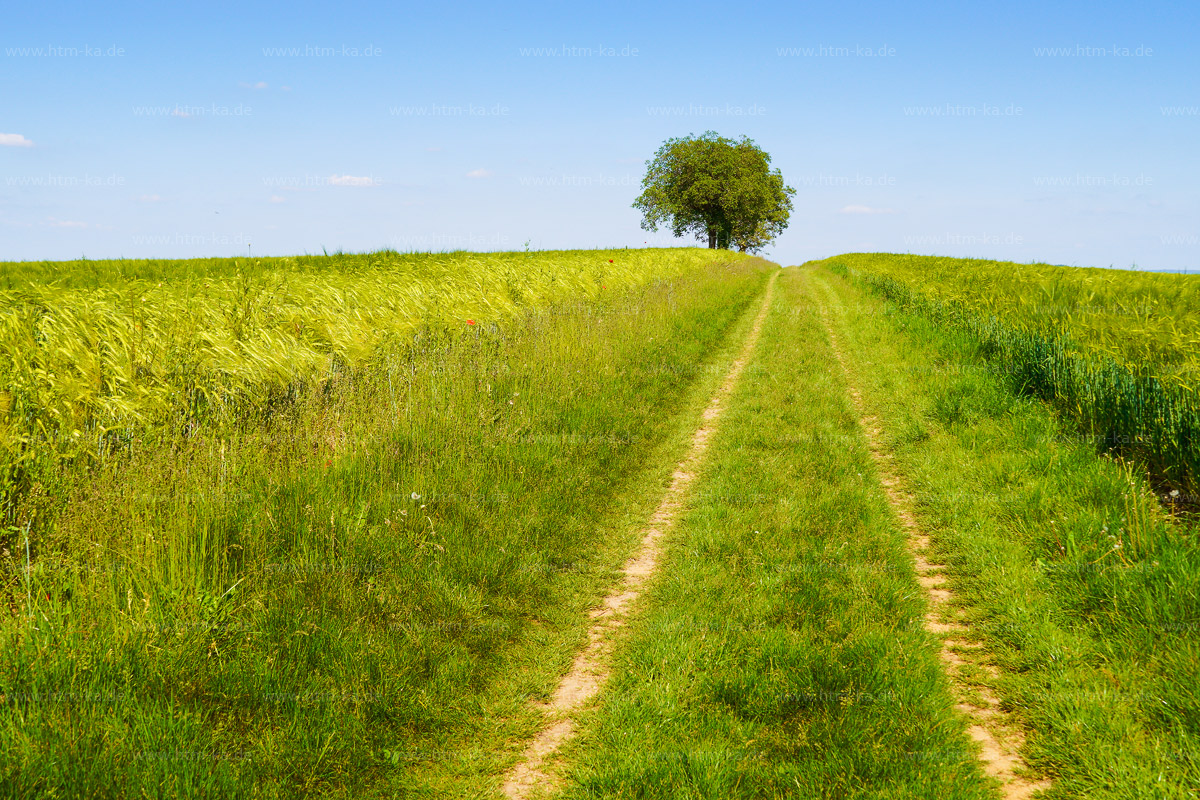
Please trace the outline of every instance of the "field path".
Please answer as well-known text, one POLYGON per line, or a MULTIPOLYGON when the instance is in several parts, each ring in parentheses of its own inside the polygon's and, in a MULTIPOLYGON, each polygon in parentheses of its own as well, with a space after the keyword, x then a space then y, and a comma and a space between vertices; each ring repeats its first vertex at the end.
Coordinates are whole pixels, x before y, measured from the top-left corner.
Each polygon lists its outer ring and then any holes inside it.
MULTIPOLYGON (((965 632, 965 626, 951 618, 952 593, 946 586, 945 565, 928 561, 929 536, 919 526, 911 510, 912 496, 906 492, 883 442, 883 432, 876 418, 867 410, 830 318, 830 307, 841 311, 841 303, 829 285, 821 284, 827 299, 821 316, 834 354, 844 373, 847 386, 887 499, 906 534, 907 543, 914 560, 918 579, 926 594, 929 609, 924 618, 924 628, 941 639, 940 657, 948 673, 957 685, 965 668, 972 666, 982 668, 995 678, 997 671, 993 665, 965 658, 959 651, 976 649, 978 645, 955 637, 965 632)), ((1029 780, 1021 774, 1025 766, 1018 753, 1024 739, 1020 730, 1008 720, 995 694, 985 687, 973 685, 971 698, 961 697, 956 708, 969 719, 968 733, 980 746, 980 756, 985 773, 1000 781, 1005 800, 1023 800, 1048 789, 1051 782, 1029 780)))
POLYGON ((546 725, 530 744, 520 760, 504 778, 502 793, 513 800, 524 800, 537 791, 548 792, 558 788, 558 781, 544 769, 548 758, 576 733, 574 712, 598 693, 610 674, 608 656, 612 649, 614 633, 623 626, 630 609, 657 568, 662 538, 673 524, 725 406, 754 350, 769 309, 778 272, 774 272, 768 281, 761 307, 739 355, 732 364, 726 377, 704 410, 701 424, 694 433, 689 450, 674 472, 670 485, 648 525, 637 551, 623 566, 621 583, 589 614, 593 621, 588 632, 588 642, 559 684, 550 702, 540 705, 546 725))

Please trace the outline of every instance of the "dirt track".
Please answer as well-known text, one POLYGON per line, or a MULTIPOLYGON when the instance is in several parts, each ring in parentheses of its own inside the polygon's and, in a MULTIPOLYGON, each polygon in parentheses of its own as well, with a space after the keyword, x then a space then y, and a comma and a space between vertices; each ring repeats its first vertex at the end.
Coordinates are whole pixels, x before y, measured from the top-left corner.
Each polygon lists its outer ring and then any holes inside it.
MULTIPOLYGON (((913 557, 919 582, 926 593, 929 609, 924 618, 924 628, 941 639, 940 659, 958 689, 964 667, 975 666, 996 677, 996 668, 980 659, 976 644, 955 637, 967 630, 962 624, 952 619, 952 593, 946 586, 945 565, 931 562, 927 559, 929 536, 920 529, 911 511, 912 497, 903 490, 901 481, 891 462, 891 456, 882 446, 883 434, 876 418, 867 413, 826 311, 822 317, 834 354, 842 369, 856 411, 887 499, 906 534, 909 551, 913 557), (964 657, 959 650, 973 651, 975 658, 964 657)), ((967 732, 980 745, 980 757, 984 772, 1000 781, 1005 800, 1022 800, 1050 787, 1050 781, 1032 781, 1020 774, 1025 766, 1018 754, 1024 740, 1023 734, 1000 707, 999 700, 987 687, 972 685, 974 696, 983 703, 960 701, 955 707, 971 721, 967 732)))
POLYGON ((773 273, 768 283, 761 307, 740 353, 704 411, 701 424, 694 433, 689 451, 676 468, 670 485, 649 523, 636 553, 623 566, 621 583, 590 614, 593 621, 588 633, 588 643, 575 659, 570 670, 561 680, 550 702, 540 705, 547 724, 528 746, 520 761, 505 776, 502 791, 508 799, 523 800, 537 790, 548 792, 558 788, 558 779, 547 769, 547 759, 575 734, 574 713, 599 692, 610 673, 609 659, 615 632, 623 626, 629 610, 657 569, 662 537, 672 526, 725 406, 755 348, 772 299, 777 273, 773 273))

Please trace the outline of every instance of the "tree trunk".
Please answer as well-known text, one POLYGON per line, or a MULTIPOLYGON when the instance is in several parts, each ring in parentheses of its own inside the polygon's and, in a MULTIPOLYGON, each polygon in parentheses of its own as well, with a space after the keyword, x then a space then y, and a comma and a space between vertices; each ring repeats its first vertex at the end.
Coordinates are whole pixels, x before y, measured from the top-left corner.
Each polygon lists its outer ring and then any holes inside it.
POLYGON ((709 249, 716 249, 717 245, 717 233, 715 228, 709 228, 708 233, 708 245, 709 249))

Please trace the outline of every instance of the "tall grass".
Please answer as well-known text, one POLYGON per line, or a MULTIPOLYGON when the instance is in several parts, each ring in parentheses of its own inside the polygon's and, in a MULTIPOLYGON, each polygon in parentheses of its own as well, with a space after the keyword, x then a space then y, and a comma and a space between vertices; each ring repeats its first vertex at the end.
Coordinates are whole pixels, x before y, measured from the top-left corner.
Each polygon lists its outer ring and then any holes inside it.
POLYGON ((545 252, 522 254, 403 255, 392 252, 350 256, 168 262, 85 262, 0 265, 0 280, 14 287, 0 293, 0 517, 8 526, 24 526, 46 511, 24 501, 66 461, 101 462, 127 446, 134 436, 190 434, 201 423, 237 427, 244 417, 271 415, 306 391, 399 351, 424 331, 453 337, 505 323, 533 310, 576 301, 599 301, 650 281, 675 278, 705 261, 703 250, 667 250, 545 252))
POLYGON ((1197 393, 1200 358, 1200 282, 1189 276, 1115 272, 1102 276, 1095 270, 928 257, 853 254, 824 262, 858 279, 877 294, 941 324, 962 328, 977 339, 988 355, 1018 388, 1051 402, 1101 448, 1142 460, 1170 490, 1200 499, 1200 398, 1197 393))
POLYGON ((834 308, 839 340, 856 372, 862 399, 884 434, 884 445, 904 490, 912 494, 914 518, 931 539, 931 560, 944 564, 951 601, 963 630, 951 635, 966 646, 955 650, 973 668, 959 673, 969 686, 987 686, 1025 731, 1025 761, 1054 782, 1048 797, 1111 798, 1194 798, 1200 782, 1200 519, 1170 519, 1159 506, 1140 466, 1100 457, 1074 430, 1073 422, 1032 397, 1016 397, 993 363, 985 361, 975 335, 907 311, 821 269, 810 274, 834 308))
MULTIPOLYGON (((426 783, 433 772, 457 770, 455 756, 495 702, 524 706, 497 688, 543 677, 556 656, 570 652, 573 626, 609 574, 610 508, 666 437, 688 387, 764 281, 763 261, 687 251, 639 255, 639 272, 619 273, 621 253, 575 253, 575 278, 550 269, 554 257, 544 256, 545 286, 519 304, 498 285, 508 276, 520 296, 523 255, 490 256, 461 271, 477 284, 458 307, 429 301, 442 326, 425 319, 406 336, 381 329, 372 352, 293 384, 273 405, 266 391, 242 408, 178 418, 174 426, 132 426, 94 463, 52 461, 21 507, 55 512, 46 525, 33 515, 0 548, 4 598, 11 612, 0 628, 0 793, 11 796, 389 796, 426 783)), ((312 316, 354 326, 374 312, 351 304, 306 308, 312 316)), ((249 338, 270 336, 275 305, 260 304, 249 338)), ((433 260, 428 273, 470 288, 433 260)), ((357 285, 340 295, 386 303, 357 285)), ((434 297, 447 297, 443 286, 425 286, 419 273, 413 281, 434 297)))
POLYGON ((999 317, 1024 330, 1068 332, 1076 349, 1094 355, 1104 355, 1133 364, 1152 364, 1164 381, 1194 386, 1200 364, 1200 278, 1190 275, 1131 271, 894 254, 851 254, 830 259, 855 270, 918 285, 931 300, 958 301, 981 315, 999 317))

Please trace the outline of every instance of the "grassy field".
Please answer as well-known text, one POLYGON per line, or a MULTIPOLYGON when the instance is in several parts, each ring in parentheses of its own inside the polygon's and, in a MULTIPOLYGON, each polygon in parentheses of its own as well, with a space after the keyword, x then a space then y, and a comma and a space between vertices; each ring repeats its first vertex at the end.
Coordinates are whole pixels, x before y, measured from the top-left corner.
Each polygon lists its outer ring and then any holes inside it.
POLYGON ((46 511, 29 497, 31 487, 66 462, 97 462, 128 448, 131 439, 172 438, 201 424, 240 429, 247 417, 268 418, 312 387, 327 384, 355 371, 386 372, 394 377, 415 340, 452 339, 505 325, 531 311, 581 304, 604 311, 628 289, 678 277, 705 261, 704 251, 683 249, 489 254, 405 255, 389 252, 345 256, 242 260, 73 262, 68 264, 0 264, 0 359, 0 515, 17 526, 46 511))
MULTIPOLYGON (((256 406, 225 419, 197 419, 184 435, 150 428, 96 462, 51 461, 28 492, 48 518, 13 519, 2 551, 8 616, 0 633, 0 693, 5 701, 0 730, 0 783, 7 795, 172 796, 217 792, 227 796, 368 795, 439 780, 424 777, 472 759, 460 743, 493 701, 508 705, 520 725, 520 708, 507 694, 513 682, 534 682, 579 635, 577 619, 602 585, 621 531, 612 518, 622 491, 647 479, 648 459, 669 442, 675 416, 687 409, 687 387, 707 378, 706 365, 766 277, 755 259, 693 251, 636 254, 640 277, 612 280, 620 252, 571 253, 562 272, 586 277, 584 286, 505 316, 486 317, 486 297, 461 308, 460 330, 417 329, 404 345, 385 345, 357 368, 352 363, 264 414, 256 406)), ((554 253, 530 259, 550 272, 554 253)), ((430 257, 430 275, 442 275, 441 259, 430 257)))
POLYGON ((1016 389, 1051 401, 1077 424, 1079 431, 1101 449, 1137 457, 1150 467, 1163 492, 1182 505, 1200 507, 1200 371, 1200 280, 1193 276, 888 254, 849 254, 825 262, 856 277, 876 293, 941 323, 964 328, 982 342, 996 369, 1008 375, 1016 389))
POLYGON ((1010 798, 1015 790, 978 744, 980 727, 1012 744, 1017 772, 1052 798, 1192 798, 1200 796, 1200 531, 1186 509, 1195 490, 1196 278, 855 253, 787 269, 724 251, 652 250, 420 255, 384 253, 284 259, 0 264, 5 516, 0 552, 0 795, 18 797, 494 797, 537 733, 556 720, 545 711, 628 570, 645 532, 666 506, 671 522, 644 588, 603 654, 600 692, 569 715, 574 736, 552 755, 544 794, 575 798, 1010 798), (925 559, 945 574, 931 585, 925 559), (688 461, 702 431, 707 449, 688 461), (719 418, 708 412, 727 388, 719 418))
POLYGON ((1015 393, 1006 377, 989 368, 987 345, 965 330, 941 327, 899 305, 878 299, 825 268, 812 268, 813 293, 830 309, 865 399, 885 431, 887 447, 914 498, 919 526, 930 532, 934 552, 948 567, 949 587, 975 650, 963 650, 975 668, 967 670, 968 686, 991 688, 1028 733, 1026 761, 1055 782, 1049 797, 1194 797, 1200 790, 1200 541, 1195 521, 1171 520, 1160 507, 1143 470, 1096 456, 1091 443, 1076 436, 1073 419, 1059 419, 1045 403, 1015 393))
POLYGON ((1022 329, 1067 333, 1078 349, 1152 367, 1166 380, 1194 386, 1200 366, 1200 281, 1193 275, 1001 262, 973 259, 887 254, 846 254, 829 261, 860 272, 920 286, 931 300, 964 305, 976 313, 999 317, 1022 329))
POLYGON ((676 531, 661 579, 615 658, 616 673, 564 760, 568 797, 989 797, 1000 788, 985 777, 954 705, 990 692, 1026 739, 1021 751, 1032 779, 1051 781, 1046 797, 1185 798, 1200 794, 1200 556, 1194 524, 1169 520, 1139 471, 1100 457, 1043 403, 1017 395, 1004 377, 988 369, 983 345, 961 329, 946 329, 864 291, 822 265, 789 270, 760 353, 676 531), (895 519, 889 512, 817 310, 843 345, 852 380, 882 433, 886 452, 916 508, 916 525, 930 535, 933 557, 948 565, 948 619, 966 631, 951 644, 962 664, 948 679, 920 622, 926 610, 895 519))
POLYGON ((663 574, 616 662, 617 673, 569 755, 575 784, 565 797, 725 798, 780 797, 990 797, 941 672, 932 640, 914 621, 924 609, 900 532, 892 522, 817 314, 798 269, 785 271, 756 356, 714 441, 714 452, 671 539, 663 574))

